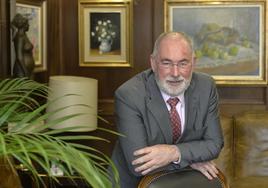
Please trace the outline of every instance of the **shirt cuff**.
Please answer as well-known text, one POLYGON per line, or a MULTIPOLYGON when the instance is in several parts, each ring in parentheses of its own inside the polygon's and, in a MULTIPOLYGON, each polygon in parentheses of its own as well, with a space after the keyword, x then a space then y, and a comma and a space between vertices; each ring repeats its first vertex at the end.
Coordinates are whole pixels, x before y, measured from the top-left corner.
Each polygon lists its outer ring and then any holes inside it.
POLYGON ((174 161, 171 163, 175 164, 179 164, 181 161, 181 153, 178 147, 176 145, 178 152, 179 156, 177 161, 174 161))

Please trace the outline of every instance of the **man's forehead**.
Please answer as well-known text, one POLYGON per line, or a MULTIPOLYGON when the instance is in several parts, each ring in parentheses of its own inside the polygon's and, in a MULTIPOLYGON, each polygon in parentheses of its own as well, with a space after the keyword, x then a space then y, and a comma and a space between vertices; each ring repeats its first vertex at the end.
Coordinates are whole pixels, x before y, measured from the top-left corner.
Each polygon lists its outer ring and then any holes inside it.
POLYGON ((191 54, 191 52, 192 52, 188 42, 184 39, 183 38, 173 39, 167 39, 169 38, 162 40, 159 47, 159 53, 161 54, 163 52, 171 52, 173 53, 176 49, 177 51, 177 53, 191 54))
POLYGON ((173 44, 183 45, 190 46, 190 45, 186 39, 182 36, 178 34, 177 35, 173 34, 175 35, 168 35, 163 38, 160 43, 160 45, 164 43, 164 44, 168 43, 173 44))

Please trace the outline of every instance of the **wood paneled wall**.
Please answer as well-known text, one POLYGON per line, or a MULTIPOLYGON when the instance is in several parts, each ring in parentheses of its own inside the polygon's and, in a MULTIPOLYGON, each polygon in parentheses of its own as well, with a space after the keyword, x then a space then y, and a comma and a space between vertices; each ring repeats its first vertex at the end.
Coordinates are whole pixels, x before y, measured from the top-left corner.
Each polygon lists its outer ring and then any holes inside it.
POLYGON ((3 78, 8 77, 8 76, 10 72, 10 63, 9 65, 10 59, 10 34, 9 36, 10 30, 9 32, 10 25, 9 18, 10 20, 9 14, 10 16, 10 6, 9 1, 4 0, 0 0, 0 78, 3 78))
MULTIPOLYGON (((48 75, 60 74, 86 76, 98 79, 99 83, 99 91, 100 107, 105 115, 113 115, 113 95, 116 88, 125 81, 137 73, 149 67, 149 56, 152 50, 154 41, 159 34, 164 30, 163 25, 163 0, 136 0, 134 3, 133 42, 134 50, 134 68, 107 68, 85 67, 79 67, 78 64, 79 60, 78 37, 78 0, 47 0, 48 4, 48 55, 49 71, 48 75)), ((218 90, 220 95, 221 112, 230 116, 245 110, 254 109, 266 109, 267 105, 267 86, 261 86, 250 87, 240 86, 230 86, 228 87, 218 86, 218 90)))
MULTIPOLYGON (((78 62, 79 62, 78 33, 78 0, 47 0, 47 41, 48 47, 47 52, 48 70, 35 75, 36 81, 47 82, 49 75, 73 75, 90 77, 95 78, 99 81, 99 94, 100 108, 102 108, 102 113, 106 115, 113 115, 113 94, 117 87, 134 75, 149 67, 149 57, 152 50, 154 41, 157 37, 164 29, 164 25, 163 0, 134 0, 133 37, 133 51, 134 68, 109 68, 87 67, 79 67, 78 62)), ((244 86, 220 86, 219 84, 218 89, 220 96, 220 100, 221 112, 228 115, 232 115, 250 109, 266 109, 268 106, 267 102, 268 94, 266 86, 252 86, 248 87, 244 86)), ((0 43, 1 47, 0 60, 0 77, 7 77, 10 73, 10 53, 9 14, 9 4, 11 0, 0 0, 1 9, 0 16, 0 43)))
MULTIPOLYGON (((107 119, 111 119, 113 116, 113 98, 114 92, 118 86, 134 75, 149 67, 149 57, 152 49, 154 38, 153 34, 154 4, 154 0, 139 0, 134 3, 133 33, 134 42, 133 46, 134 52, 134 68, 111 68, 89 67, 79 67, 78 63, 79 61, 78 36, 78 0, 47 0, 48 14, 48 72, 47 76, 59 74, 91 77, 97 79, 99 83, 99 108, 102 116, 107 119)), ((44 80, 48 82, 48 77, 44 80)))

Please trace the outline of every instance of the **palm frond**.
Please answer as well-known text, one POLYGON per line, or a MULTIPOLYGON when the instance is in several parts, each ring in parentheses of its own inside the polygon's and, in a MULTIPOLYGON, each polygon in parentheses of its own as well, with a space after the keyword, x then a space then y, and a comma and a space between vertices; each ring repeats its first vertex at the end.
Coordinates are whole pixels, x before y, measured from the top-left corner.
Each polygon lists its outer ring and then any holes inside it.
MULTIPOLYGON (((74 174, 84 179, 90 186, 98 188, 112 187, 106 166, 110 165, 113 172, 113 178, 118 180, 118 172, 110 159, 106 155, 94 148, 74 142, 80 140, 96 140, 109 142, 107 139, 88 135, 75 135, 77 136, 64 135, 64 132, 84 126, 78 125, 64 129, 50 129, 50 128, 67 120, 84 114, 74 113, 66 116, 49 122, 46 121, 50 116, 64 109, 65 108, 58 109, 54 112, 44 112, 49 104, 47 100, 49 89, 47 86, 25 78, 18 78, 16 79, 6 79, 0 81, 0 157, 6 158, 8 161, 11 156, 25 166, 32 174, 37 182, 41 180, 38 174, 40 169, 57 182, 57 177, 51 173, 51 164, 56 163, 61 167, 65 175, 72 179, 74 174)), ((119 135, 116 132, 104 129, 99 129, 108 132, 119 135)), ((106 121, 102 117, 101 120, 106 121)), ((10 164, 14 165, 11 161, 10 164)))

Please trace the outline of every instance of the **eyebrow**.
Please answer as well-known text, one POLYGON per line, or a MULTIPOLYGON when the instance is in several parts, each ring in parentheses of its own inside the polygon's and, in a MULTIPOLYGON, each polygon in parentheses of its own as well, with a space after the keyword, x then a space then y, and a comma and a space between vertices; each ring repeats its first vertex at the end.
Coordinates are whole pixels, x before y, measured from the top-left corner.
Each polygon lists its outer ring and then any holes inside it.
MULTIPOLYGON (((186 58, 184 58, 178 61, 178 63, 180 63, 185 61, 189 62, 190 61, 186 58)), ((167 58, 159 59, 162 61, 166 61, 173 62, 171 59, 167 58)))
POLYGON ((185 58, 181 60, 180 59, 179 63, 186 61, 189 62, 189 60, 185 58))

